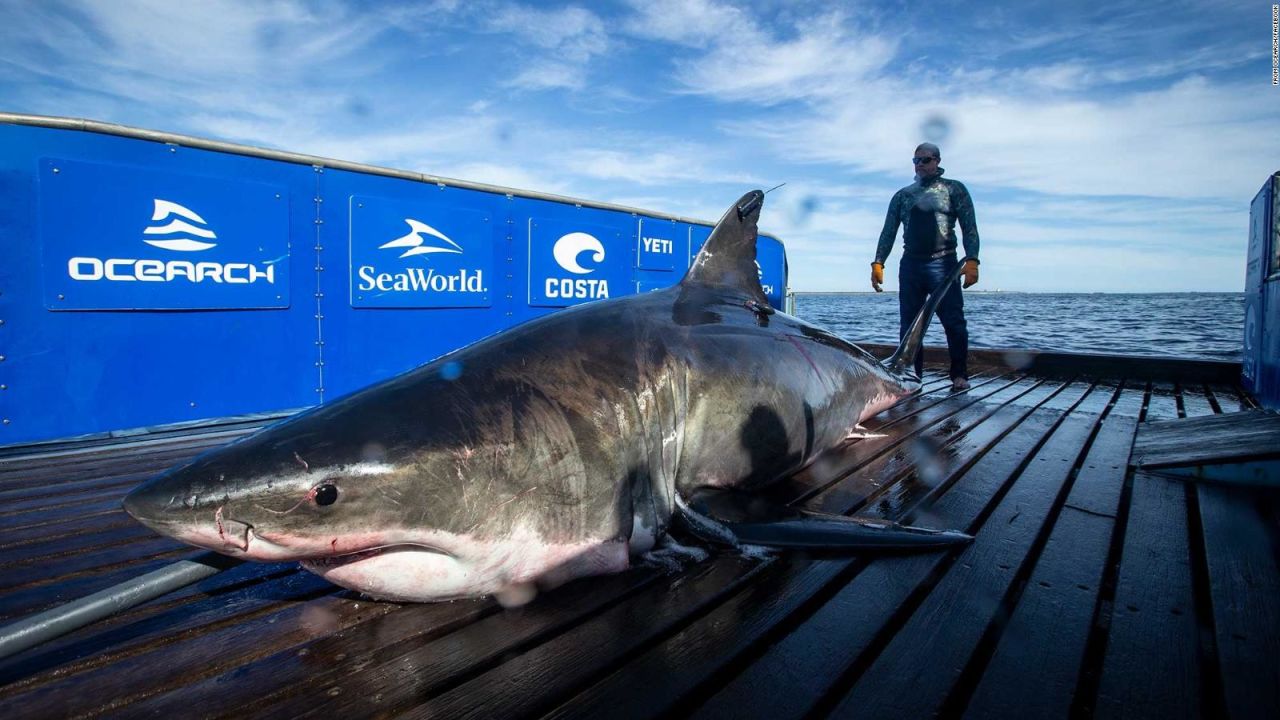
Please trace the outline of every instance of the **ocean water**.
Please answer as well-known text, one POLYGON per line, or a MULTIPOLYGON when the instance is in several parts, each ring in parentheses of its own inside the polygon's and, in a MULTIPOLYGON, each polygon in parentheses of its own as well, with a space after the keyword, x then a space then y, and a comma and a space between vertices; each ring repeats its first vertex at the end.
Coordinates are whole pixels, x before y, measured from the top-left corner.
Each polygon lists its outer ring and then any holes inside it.
MULTIPOLYGON (((1243 293, 1095 294, 1056 294, 967 291, 964 295, 971 347, 1032 349, 1051 351, 1174 357, 1240 361, 1242 353, 1244 305, 1243 293)), ((824 327, 855 343, 898 343, 898 294, 883 293, 816 294, 796 293, 796 316, 824 327)), ((945 346, 945 335, 935 317, 926 336, 926 344, 945 346)))

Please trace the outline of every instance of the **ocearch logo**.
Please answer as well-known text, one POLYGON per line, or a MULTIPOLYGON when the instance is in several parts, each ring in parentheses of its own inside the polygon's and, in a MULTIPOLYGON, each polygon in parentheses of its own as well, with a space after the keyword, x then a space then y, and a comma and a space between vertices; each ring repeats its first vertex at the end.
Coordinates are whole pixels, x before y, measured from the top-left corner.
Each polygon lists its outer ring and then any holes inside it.
MULTIPOLYGON (((572 232, 560 237, 553 246, 552 255, 558 265, 565 271, 579 276, 593 273, 597 267, 586 268, 580 264, 581 255, 590 252, 591 261, 597 265, 605 260, 605 248, 599 239, 585 232, 572 232)), ((600 299, 609 297, 608 281, 596 278, 570 277, 550 277, 545 279, 544 296, 549 299, 600 299)))
POLYGON ((148 244, 163 249, 188 252, 205 250, 215 247, 216 243, 203 242, 187 237, 171 237, 177 235, 193 235, 208 239, 216 239, 216 234, 207 227, 207 222, 197 213, 175 202, 153 198, 154 208, 151 221, 156 222, 172 218, 167 224, 147 227, 144 231, 144 235, 157 235, 170 236, 170 239, 143 239, 148 244), (192 222, 197 223, 202 227, 194 226, 192 222))
MULTIPOLYGON (((251 284, 261 280, 274 285, 274 266, 268 263, 263 269, 253 263, 148 259, 144 258, 101 258, 89 256, 79 256, 68 259, 68 275, 76 281, 149 282, 170 282, 180 278, 195 283, 251 284)), ((143 238, 143 242, 160 249, 179 252, 198 252, 216 247, 216 243, 196 240, 193 236, 210 240, 218 237, 198 213, 176 202, 153 197, 152 224, 143 230, 143 236, 160 236, 156 239, 143 238)))
MULTIPOLYGON (((398 272, 378 272, 373 265, 363 265, 356 270, 360 280, 356 287, 361 291, 368 292, 376 290, 382 292, 484 293, 485 291, 482 269, 469 270, 463 267, 455 272, 441 273, 433 268, 411 267, 398 272)), ((380 245, 378 249, 403 250, 398 259, 419 255, 440 254, 462 254, 464 249, 460 245, 430 225, 412 218, 403 218, 410 229, 409 233, 380 245), (449 246, 427 245, 424 235, 443 241, 449 246)))
POLYGON ((762 284, 762 288, 765 294, 768 295, 773 294, 774 288, 772 284, 763 284, 764 273, 761 265, 757 259, 755 265, 757 269, 757 275, 762 284))

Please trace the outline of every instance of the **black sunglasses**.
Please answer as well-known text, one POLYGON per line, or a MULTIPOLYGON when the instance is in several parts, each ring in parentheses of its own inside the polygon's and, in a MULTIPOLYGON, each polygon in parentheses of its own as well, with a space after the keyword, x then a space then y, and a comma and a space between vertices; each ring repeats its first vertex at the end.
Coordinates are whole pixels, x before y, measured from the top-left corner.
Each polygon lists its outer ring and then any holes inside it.
POLYGON ((927 164, 930 162, 936 161, 939 158, 929 157, 922 158, 920 157, 913 157, 912 161, 914 165, 927 164))

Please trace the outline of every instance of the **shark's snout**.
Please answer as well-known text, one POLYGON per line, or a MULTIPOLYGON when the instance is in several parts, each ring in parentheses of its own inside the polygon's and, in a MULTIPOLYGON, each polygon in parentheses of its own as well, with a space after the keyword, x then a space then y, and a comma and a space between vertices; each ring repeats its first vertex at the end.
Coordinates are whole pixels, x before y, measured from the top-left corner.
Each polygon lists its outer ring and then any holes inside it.
POLYGON ((123 509, 136 520, 157 533, 210 549, 231 554, 248 551, 253 526, 229 516, 222 506, 211 507, 183 497, 172 481, 162 476, 135 488, 123 500, 123 509))
POLYGON ((123 501, 123 509, 135 519, 152 529, 158 529, 157 525, 162 525, 167 515, 171 513, 174 499, 171 494, 164 492, 154 481, 143 484, 127 494, 123 501))

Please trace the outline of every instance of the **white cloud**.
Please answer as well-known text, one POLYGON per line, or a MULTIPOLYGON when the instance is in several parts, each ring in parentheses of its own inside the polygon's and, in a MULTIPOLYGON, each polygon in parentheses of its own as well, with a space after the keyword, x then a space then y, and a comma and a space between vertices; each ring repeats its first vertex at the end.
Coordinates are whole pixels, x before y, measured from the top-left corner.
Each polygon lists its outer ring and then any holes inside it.
POLYGON ((713 150, 686 145, 672 150, 629 151, 589 148, 570 150, 563 157, 563 167, 574 174, 588 177, 613 180, 623 180, 641 185, 669 185, 676 182, 759 184, 759 179, 727 162, 717 163, 722 167, 714 167, 708 160, 708 155, 715 154, 713 150))
POLYGON ((523 67, 515 76, 505 81, 505 85, 532 91, 556 89, 560 88, 574 90, 584 88, 586 69, 584 65, 556 61, 536 60, 523 67))
POLYGON ((676 77, 688 92, 732 100, 749 100, 770 104, 839 92, 846 83, 882 69, 895 53, 896 42, 887 38, 856 31, 843 13, 835 12, 800 18, 785 34, 764 28, 756 19, 739 8, 706 0, 690 2, 635 3, 626 27, 633 36, 698 46, 707 45, 706 53, 676 61, 676 77))
POLYGON ((981 91, 963 91, 877 80, 864 83, 846 98, 817 100, 806 113, 792 109, 769 120, 739 123, 739 132, 769 140, 779 155, 821 163, 840 163, 857 170, 908 175, 909 152, 927 133, 926 125, 932 118, 945 117, 946 138, 932 138, 942 146, 945 166, 968 184, 1066 194, 1129 195, 1227 200, 1251 197, 1259 179, 1280 164, 1280 149, 1262 142, 1280 121, 1280 106, 1238 84, 1216 84, 1194 77, 1165 88, 1107 99, 1027 99, 981 91))
MULTIPOLYGON (((1252 196, 1258 179, 1280 164, 1280 149, 1261 142, 1280 124, 1280 107, 1256 85, 1217 81, 1190 72, 1232 67, 1261 52, 1215 43, 1164 58, 1150 54, 1140 62, 1078 55, 1043 63, 970 68, 938 58, 909 63, 897 55, 901 38, 860 28, 840 15, 823 15, 764 26, 730 8, 724 12, 737 31, 714 36, 709 47, 677 61, 676 77, 687 91, 723 101, 750 102, 763 107, 745 120, 725 125, 728 131, 766 140, 777 157, 909 177, 908 153, 922 138, 939 142, 954 175, 972 184, 1072 195, 1128 195, 1226 200, 1252 196), (1084 90, 1156 78, 1175 78, 1145 89, 1086 94, 1084 90), (789 104, 771 112, 765 109, 782 102, 789 104)), ((684 40, 680 26, 708 30, 721 7, 702 1, 682 15, 666 6, 639 12, 629 27, 684 40), (668 10, 683 24, 665 20, 668 10)), ((1098 32, 1151 45, 1161 29, 1115 24, 1098 32)), ((1104 38, 1081 39, 1084 27, 1025 39, 1023 45, 1103 42, 1104 38)), ((1192 33, 1190 21, 1178 21, 1177 33, 1192 33)))
POLYGON ((624 28, 630 35, 653 41, 665 41, 688 45, 701 45, 711 39, 727 36, 737 38, 745 34, 749 37, 758 34, 758 30, 745 12, 738 7, 710 0, 630 0, 631 15, 624 21, 624 28))
POLYGON ((539 50, 539 54, 530 56, 516 75, 507 81, 508 85, 530 90, 541 90, 557 88, 580 89, 585 86, 587 72, 591 59, 608 50, 609 40, 603 21, 591 11, 576 7, 547 10, 517 5, 508 5, 500 8, 488 21, 490 31, 513 34, 528 45, 539 50))

